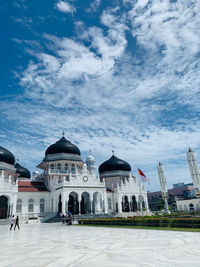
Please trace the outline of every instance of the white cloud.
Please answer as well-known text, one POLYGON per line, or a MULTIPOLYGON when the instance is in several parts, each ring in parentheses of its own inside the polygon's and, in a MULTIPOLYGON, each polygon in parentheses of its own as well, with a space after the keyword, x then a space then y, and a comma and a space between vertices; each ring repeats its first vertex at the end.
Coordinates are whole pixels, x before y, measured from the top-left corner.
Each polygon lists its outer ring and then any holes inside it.
POLYGON ((64 13, 74 13, 76 10, 76 8, 72 5, 67 2, 59 0, 56 4, 55 7, 56 5, 56 9, 64 13))
MULTIPOLYGON (((97 165, 110 156, 112 148, 116 150, 116 155, 128 161, 132 165, 135 175, 139 166, 152 181, 151 188, 158 188, 158 182, 156 167, 159 160, 164 164, 169 185, 182 180, 190 182, 189 174, 185 154, 189 146, 199 153, 200 149, 199 131, 200 127, 198 118, 199 106, 199 60, 198 55, 200 38, 198 34, 200 16, 194 15, 199 3, 187 8, 184 0, 173 4, 157 1, 150 3, 146 1, 130 1, 123 1, 132 5, 131 9, 125 14, 119 13, 119 7, 105 10, 102 14, 100 20, 106 28, 94 27, 88 27, 79 21, 81 32, 78 37, 68 38, 60 38, 50 35, 44 35, 44 40, 49 52, 40 52, 34 53, 36 59, 31 61, 21 77, 21 84, 25 91, 25 96, 32 102, 21 103, 18 99, 13 105, 7 101, 0 108, 4 118, 18 123, 18 130, 9 134, 22 141, 18 144, 5 142, 16 154, 19 149, 25 151, 22 159, 26 160, 28 154, 32 146, 37 163, 41 158, 47 146, 57 140, 64 128, 69 139, 77 143, 84 155, 91 147, 97 159, 97 165), (131 32, 133 39, 130 41, 126 34, 131 32), (31 141, 30 147, 22 144, 31 141)), ((5 133, 0 130, 3 140, 5 140, 5 133)))

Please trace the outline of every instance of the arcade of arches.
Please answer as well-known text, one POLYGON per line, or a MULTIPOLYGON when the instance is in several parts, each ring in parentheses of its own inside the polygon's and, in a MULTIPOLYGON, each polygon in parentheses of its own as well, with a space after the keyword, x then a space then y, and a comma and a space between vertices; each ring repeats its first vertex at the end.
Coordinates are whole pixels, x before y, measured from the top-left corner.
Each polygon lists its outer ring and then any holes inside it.
MULTIPOLYGON (((92 193, 94 194, 89 194, 88 192, 84 192, 80 195, 76 192, 72 191, 69 195, 67 201, 65 201, 65 204, 63 208, 62 198, 61 194, 59 195, 58 208, 58 212, 61 213, 68 211, 69 211, 73 214, 89 214, 94 213, 92 214, 105 212, 105 204, 103 200, 102 199, 102 195, 98 192, 92 193)), ((136 196, 131 196, 124 195, 121 200, 121 211, 124 212, 133 212, 145 210, 147 209, 147 206, 142 195, 138 195, 138 199, 137 201, 136 196)), ((111 200, 111 198, 108 198, 108 210, 112 209, 111 200)), ((116 204, 113 211, 118 212, 119 210, 118 203, 116 203, 116 204)))
POLYGON ((93 193, 93 195, 91 195, 87 192, 83 192, 79 197, 78 193, 77 193, 73 191, 69 195, 68 201, 66 201, 64 209, 62 206, 63 205, 62 200, 61 194, 59 195, 58 208, 58 212, 61 213, 62 213, 63 209, 66 213, 66 211, 70 211, 73 214, 83 214, 100 213, 104 211, 103 207, 103 203, 101 194, 98 192, 93 193))
POLYGON ((122 203, 121 201, 122 208, 122 212, 133 212, 145 210, 147 209, 146 202, 145 204, 144 198, 141 194, 140 196, 139 194, 138 201, 137 203, 136 198, 135 196, 131 196, 129 202, 129 199, 127 195, 124 195, 122 198, 122 203))

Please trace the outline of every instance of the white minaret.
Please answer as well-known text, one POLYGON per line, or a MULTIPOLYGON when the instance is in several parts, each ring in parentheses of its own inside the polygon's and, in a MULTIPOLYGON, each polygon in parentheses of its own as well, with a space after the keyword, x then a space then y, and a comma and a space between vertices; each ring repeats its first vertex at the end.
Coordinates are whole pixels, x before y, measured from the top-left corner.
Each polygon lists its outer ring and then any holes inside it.
POLYGON ((191 149, 190 147, 187 153, 187 158, 191 175, 191 176, 193 183, 196 195, 198 198, 199 200, 200 198, 200 175, 198 165, 196 154, 191 150, 191 149))
POLYGON ((95 163, 94 157, 91 155, 91 150, 89 150, 89 155, 86 160, 87 168, 89 172, 94 174, 96 168, 95 163))
POLYGON ((168 214, 170 214, 170 213, 168 205, 168 193, 166 185, 166 178, 164 173, 164 169, 163 165, 159 162, 158 167, 157 165, 159 179, 161 188, 162 197, 165 203, 165 209, 168 214))

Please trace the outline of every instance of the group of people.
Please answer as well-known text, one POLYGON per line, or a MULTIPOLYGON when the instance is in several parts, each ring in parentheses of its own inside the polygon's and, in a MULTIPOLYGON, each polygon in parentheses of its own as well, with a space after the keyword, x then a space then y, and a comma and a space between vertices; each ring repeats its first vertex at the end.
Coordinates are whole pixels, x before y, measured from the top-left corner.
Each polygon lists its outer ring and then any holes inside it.
POLYGON ((19 231, 20 230, 19 223, 19 216, 16 216, 16 218, 13 214, 10 218, 10 229, 11 231, 14 225, 14 230, 15 230, 17 226, 19 231))
POLYGON ((72 215, 70 211, 69 211, 65 214, 67 215, 63 214, 61 217, 62 226, 63 225, 72 225, 72 215))

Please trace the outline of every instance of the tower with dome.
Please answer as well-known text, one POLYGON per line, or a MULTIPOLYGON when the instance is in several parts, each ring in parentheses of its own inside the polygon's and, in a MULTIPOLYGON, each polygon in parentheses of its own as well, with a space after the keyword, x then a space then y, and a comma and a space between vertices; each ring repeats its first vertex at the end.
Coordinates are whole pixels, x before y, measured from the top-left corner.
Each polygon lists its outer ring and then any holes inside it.
POLYGON ((57 214, 64 214, 69 211, 74 215, 81 216, 99 216, 107 214, 115 214, 120 215, 133 213, 140 215, 145 209, 148 214, 148 206, 147 195, 145 187, 140 185, 131 171, 131 166, 125 161, 113 154, 111 158, 102 163, 98 169, 98 174, 96 174, 95 160, 90 151, 85 161, 82 158, 79 148, 74 144, 67 140, 63 133, 61 139, 57 141, 46 149, 44 157, 42 161, 36 166, 40 171, 35 171, 31 177, 29 170, 16 161, 14 156, 11 152, 0 146, 0 219, 8 217, 10 215, 16 214, 23 218, 36 217, 43 217, 43 219, 57 216, 57 214))

